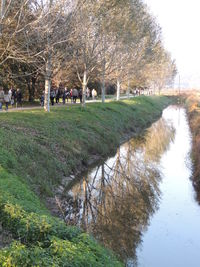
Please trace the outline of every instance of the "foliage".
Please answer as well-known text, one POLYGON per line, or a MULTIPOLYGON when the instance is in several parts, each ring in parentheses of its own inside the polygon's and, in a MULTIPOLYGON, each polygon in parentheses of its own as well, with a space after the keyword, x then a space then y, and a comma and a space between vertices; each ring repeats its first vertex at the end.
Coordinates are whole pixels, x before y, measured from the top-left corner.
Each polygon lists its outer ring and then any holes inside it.
POLYGON ((24 245, 19 242, 13 242, 9 248, 5 248, 0 251, 0 266, 17 266, 21 267, 36 266, 45 266, 49 267, 52 266, 57 267, 61 266, 66 267, 77 266, 75 267, 81 266, 85 267, 90 266, 95 266, 99 267, 108 266, 114 266, 119 267, 123 265, 113 257, 111 253, 106 252, 102 247, 95 243, 90 240, 89 239, 87 245, 81 241, 77 243, 66 241, 68 240, 61 240, 54 238, 51 243, 50 247, 44 248, 40 242, 37 246, 28 246, 24 245), (92 249, 88 244, 93 245, 92 249))
POLYGON ((10 247, 0 250, 0 266, 84 266, 88 266, 87 263, 91 266, 113 266, 112 264, 116 264, 115 266, 121 266, 120 262, 115 259, 111 252, 105 249, 90 237, 86 234, 83 234, 82 231, 75 227, 67 227, 64 222, 51 216, 47 210, 41 205, 39 199, 30 190, 26 184, 21 182, 19 178, 8 173, 1 166, 0 173, 0 215, 3 228, 9 231, 14 239, 18 240, 17 242, 13 242, 10 247))

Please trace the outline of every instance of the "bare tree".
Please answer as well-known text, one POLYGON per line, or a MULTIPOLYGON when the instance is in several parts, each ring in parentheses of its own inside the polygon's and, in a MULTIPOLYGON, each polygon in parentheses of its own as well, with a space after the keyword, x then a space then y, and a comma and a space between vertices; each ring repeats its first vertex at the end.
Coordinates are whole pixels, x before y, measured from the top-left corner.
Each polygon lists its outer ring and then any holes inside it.
POLYGON ((70 65, 76 71, 77 75, 82 87, 83 99, 82 105, 85 106, 86 94, 86 90, 88 82, 92 74, 97 67, 98 63, 98 57, 100 48, 99 43, 99 32, 96 26, 98 18, 94 16, 95 12, 95 6, 92 1, 87 1, 87 3, 80 1, 78 6, 80 7, 75 19, 76 20, 73 39, 73 47, 72 56, 71 60, 70 65))
MULTIPOLYGON (((51 83, 52 79, 57 76, 65 76, 64 80, 71 81, 72 84, 80 82, 83 92, 83 105, 85 105, 85 93, 89 81, 96 81, 101 84, 102 102, 105 102, 105 85, 107 81, 117 84, 117 99, 120 99, 120 93, 121 87, 127 87, 127 96, 130 92, 130 87, 138 84, 142 85, 159 84, 168 82, 173 78, 175 71, 175 64, 160 44, 161 40, 159 28, 154 19, 148 12, 144 4, 139 0, 101 0, 97 1, 89 0, 19 0, 1 0, 0 19, 0 68, 9 69, 12 73, 12 66, 17 65, 22 66, 23 71, 17 75, 27 76, 27 81, 32 77, 43 76, 45 81, 45 110, 50 111, 49 102, 51 83)), ((9 77, 18 76, 11 73, 9 77)))

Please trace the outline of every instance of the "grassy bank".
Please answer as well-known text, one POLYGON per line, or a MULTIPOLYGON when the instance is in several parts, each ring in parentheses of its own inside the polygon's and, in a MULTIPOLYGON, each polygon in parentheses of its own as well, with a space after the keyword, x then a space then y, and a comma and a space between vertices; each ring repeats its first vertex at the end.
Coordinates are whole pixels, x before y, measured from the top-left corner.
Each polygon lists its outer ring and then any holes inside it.
POLYGON ((192 179, 194 187, 196 191, 196 197, 199 203, 200 203, 200 95, 196 93, 193 93, 192 95, 184 97, 186 98, 186 104, 189 121, 190 126, 192 133, 193 138, 192 141, 193 142, 192 149, 193 171, 193 174, 192 179))
POLYGON ((51 113, 47 114, 40 110, 5 113, 0 114, 0 221, 4 230, 8 231, 12 237, 13 241, 8 247, 0 250, 0 266, 123 266, 120 262, 107 250, 86 234, 82 233, 79 229, 67 226, 61 221, 51 216, 39 199, 37 195, 41 197, 51 196, 58 185, 71 174, 87 166, 92 158, 104 157, 111 151, 115 149, 125 135, 142 131, 160 116, 162 109, 172 101, 169 97, 140 97, 127 101, 103 104, 89 104, 83 111, 79 105, 66 108, 54 108, 51 113))
POLYGON ((79 106, 75 106, 66 108, 54 108, 49 115, 40 110, 5 113, 0 114, 0 163, 2 167, 11 173, 17 175, 30 184, 33 189, 42 195, 51 194, 53 188, 60 183, 63 178, 67 177, 83 167, 87 167, 90 159, 100 155, 103 157, 115 149, 119 144, 121 139, 125 134, 137 132, 141 131, 149 125, 160 116, 163 107, 169 103, 170 99, 165 97, 158 97, 152 98, 141 97, 128 101, 107 103, 103 105, 101 103, 91 104, 84 110, 79 106))

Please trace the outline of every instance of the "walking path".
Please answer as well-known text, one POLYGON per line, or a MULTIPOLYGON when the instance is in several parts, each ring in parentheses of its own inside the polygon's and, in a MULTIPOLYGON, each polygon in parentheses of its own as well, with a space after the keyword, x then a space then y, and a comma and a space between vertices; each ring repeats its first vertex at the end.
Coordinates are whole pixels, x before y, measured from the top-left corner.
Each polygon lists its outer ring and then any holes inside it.
MULTIPOLYGON (((10 108, 6 111, 4 108, 1 112, 0 110, 0 114, 2 111, 3 113, 6 112, 16 112, 26 110, 37 110, 41 109, 42 111, 43 107, 39 106, 29 106, 31 107, 26 107, 10 108)), ((59 104, 54 104, 54 106, 52 106, 51 104, 50 109, 55 108, 69 106, 80 105, 81 103, 79 102, 75 104, 75 103, 68 102, 65 104, 64 105, 60 102, 59 104)), ((100 99, 96 100, 86 100, 87 105, 88 104, 93 103, 100 103, 103 101, 100 99)), ((107 99, 106 98, 105 102, 115 101, 116 99, 116 97, 111 98, 107 99)), ((123 99, 127 99, 127 96, 122 96, 121 95, 120 100, 123 99)), ((135 97, 132 95, 130 95, 130 98, 135 97)))

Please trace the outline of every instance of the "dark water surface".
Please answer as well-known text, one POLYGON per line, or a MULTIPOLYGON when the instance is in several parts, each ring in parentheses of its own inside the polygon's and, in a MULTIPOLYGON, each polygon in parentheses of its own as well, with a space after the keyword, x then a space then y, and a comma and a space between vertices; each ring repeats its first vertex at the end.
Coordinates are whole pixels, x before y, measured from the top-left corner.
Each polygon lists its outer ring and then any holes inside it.
POLYGON ((200 217, 200 208, 195 200, 195 194, 190 179, 191 173, 191 160, 189 155, 191 148, 191 136, 184 108, 170 107, 164 111, 161 119, 152 125, 144 136, 132 139, 118 149, 116 155, 85 173, 71 187, 66 189, 60 200, 66 223, 78 225, 93 235, 106 246, 112 249, 126 262, 127 266, 150 267, 200 267, 200 217))

